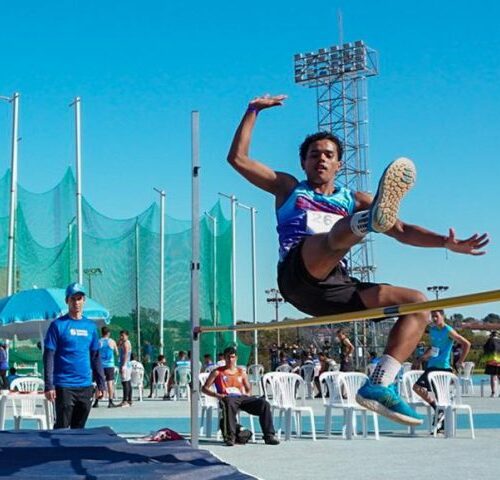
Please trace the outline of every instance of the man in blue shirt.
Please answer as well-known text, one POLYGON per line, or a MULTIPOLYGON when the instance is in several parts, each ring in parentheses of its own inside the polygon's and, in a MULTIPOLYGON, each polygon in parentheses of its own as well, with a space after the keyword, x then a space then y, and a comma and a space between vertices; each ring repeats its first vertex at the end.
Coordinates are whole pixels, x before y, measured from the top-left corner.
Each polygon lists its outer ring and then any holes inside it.
MULTIPOLYGON (((413 386, 413 390, 430 405, 435 411, 436 407, 435 397, 431 394, 432 390, 428 377, 429 373, 436 371, 443 371, 452 372, 451 363, 451 353, 454 340, 462 347, 460 357, 457 362, 457 368, 461 367, 470 349, 471 345, 469 341, 460 335, 450 326, 445 323, 444 310, 436 310, 431 312, 431 316, 432 324, 429 331, 430 346, 421 357, 422 361, 427 362, 424 372, 419 378, 413 386)), ((434 420, 438 423, 438 431, 443 429, 444 414, 434 420)))
MULTIPOLYGON (((115 373, 115 354, 118 355, 118 348, 116 342, 111 337, 111 330, 106 326, 101 327, 101 338, 99 341, 99 352, 106 382, 108 397, 108 408, 113 408, 117 406, 113 402, 114 395, 115 373)), ((94 408, 98 407, 99 398, 96 398, 93 406, 94 408)))
POLYGON ((68 306, 68 313, 53 321, 49 327, 45 338, 43 359, 44 367, 45 395, 48 400, 55 401, 56 417, 55 428, 84 428, 90 411, 93 392, 92 378, 94 373, 98 388, 97 398, 101 398, 105 387, 105 382, 99 354, 99 345, 96 324, 83 316, 83 309, 85 301, 85 291, 82 285, 73 282, 66 288, 66 302, 68 306))

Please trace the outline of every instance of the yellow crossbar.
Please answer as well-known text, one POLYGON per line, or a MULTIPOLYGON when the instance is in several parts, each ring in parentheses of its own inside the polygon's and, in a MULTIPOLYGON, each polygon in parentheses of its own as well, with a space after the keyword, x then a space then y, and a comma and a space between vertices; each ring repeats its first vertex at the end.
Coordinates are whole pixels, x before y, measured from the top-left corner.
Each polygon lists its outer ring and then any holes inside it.
POLYGON ((451 307, 458 307, 500 301, 500 290, 489 291, 476 293, 417 303, 407 304, 376 308, 346 313, 325 316, 275 322, 248 324, 241 324, 234 326, 201 326, 194 334, 212 332, 233 331, 273 330, 286 328, 312 326, 369 320, 387 317, 392 317, 433 310, 443 309, 451 307))

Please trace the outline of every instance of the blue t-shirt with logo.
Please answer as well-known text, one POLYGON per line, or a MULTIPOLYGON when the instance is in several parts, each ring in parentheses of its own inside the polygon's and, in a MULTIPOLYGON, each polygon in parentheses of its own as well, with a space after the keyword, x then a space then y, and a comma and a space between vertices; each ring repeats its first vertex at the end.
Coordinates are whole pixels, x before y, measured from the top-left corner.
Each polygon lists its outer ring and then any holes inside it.
POLYGON ((451 365, 450 360, 453 342, 449 335, 453 328, 446 324, 442 329, 434 325, 430 327, 429 334, 432 351, 431 356, 427 363, 427 368, 435 368, 450 369, 451 365))
POLYGON ((90 352, 99 350, 99 342, 96 324, 84 317, 78 320, 73 319, 67 314, 52 322, 47 332, 44 343, 45 348, 54 351, 54 369, 53 384, 58 387, 78 388, 91 386, 92 382, 92 373, 90 357, 90 352))

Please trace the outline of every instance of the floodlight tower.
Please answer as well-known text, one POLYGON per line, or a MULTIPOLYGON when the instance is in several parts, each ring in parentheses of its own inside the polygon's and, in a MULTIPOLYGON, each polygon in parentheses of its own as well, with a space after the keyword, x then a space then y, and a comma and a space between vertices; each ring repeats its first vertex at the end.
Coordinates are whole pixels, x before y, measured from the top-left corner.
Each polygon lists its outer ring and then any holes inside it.
MULTIPOLYGON (((318 131, 329 131, 340 139, 344 147, 343 166, 337 179, 340 183, 356 191, 369 191, 369 172, 367 159, 368 145, 368 111, 367 78, 378 74, 378 61, 377 52, 368 47, 362 40, 321 49, 307 53, 299 53, 294 56, 295 78, 296 83, 316 90, 318 131)), ((347 258, 350 273, 363 281, 372 281, 374 270, 371 237, 367 236, 364 240, 352 248, 347 258)), ((354 326, 356 343, 363 347, 363 342, 359 342, 358 328, 356 322, 354 326)), ((364 338, 367 328, 363 326, 364 338)), ((356 366, 359 360, 356 353, 356 366)), ((377 332, 373 332, 375 339, 377 332)))

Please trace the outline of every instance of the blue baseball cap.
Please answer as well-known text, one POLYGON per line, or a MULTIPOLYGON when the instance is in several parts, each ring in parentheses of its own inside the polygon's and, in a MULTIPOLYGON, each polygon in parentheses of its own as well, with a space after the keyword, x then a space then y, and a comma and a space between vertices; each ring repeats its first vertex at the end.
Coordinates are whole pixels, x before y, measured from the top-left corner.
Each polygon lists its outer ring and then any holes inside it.
POLYGON ((75 282, 67 286, 65 293, 65 295, 66 299, 74 295, 79 294, 86 295, 86 292, 84 286, 79 283, 75 282))

